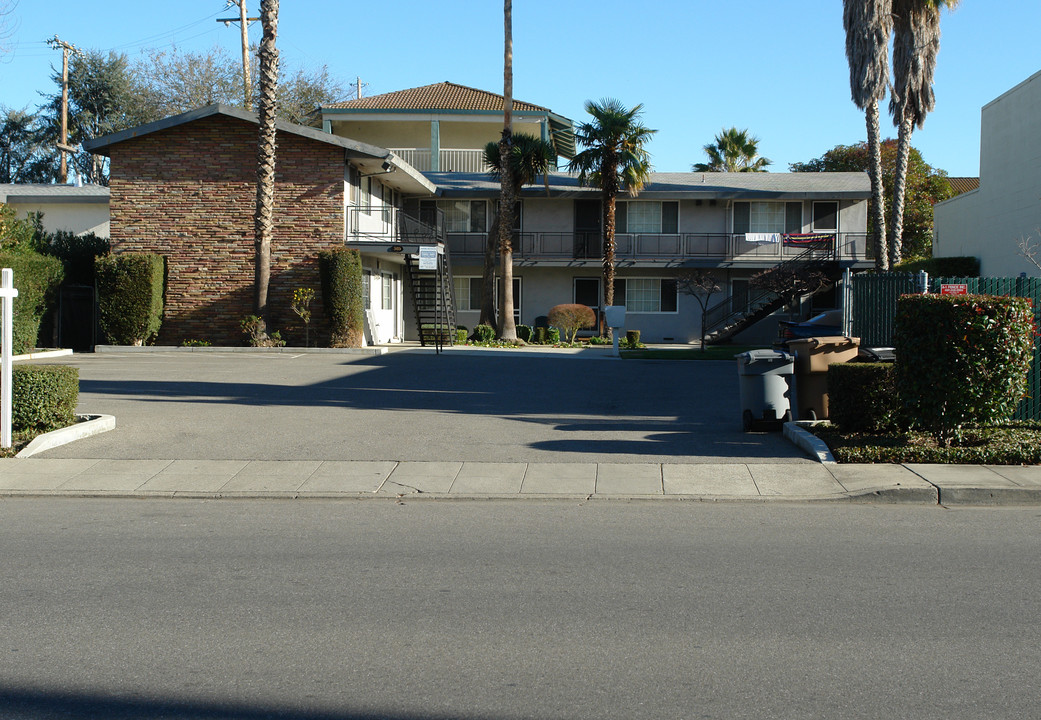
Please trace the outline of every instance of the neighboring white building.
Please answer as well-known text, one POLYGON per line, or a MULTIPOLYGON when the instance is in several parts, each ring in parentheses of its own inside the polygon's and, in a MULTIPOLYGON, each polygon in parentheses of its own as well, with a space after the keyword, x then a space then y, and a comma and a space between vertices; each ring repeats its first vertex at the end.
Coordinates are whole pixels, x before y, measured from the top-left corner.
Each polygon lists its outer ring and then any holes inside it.
POLYGON ((934 205, 933 257, 972 256, 979 258, 981 276, 1012 277, 1024 272, 1031 276, 1039 275, 1038 268, 1019 254, 1018 239, 1030 236, 1034 242, 1041 241, 1041 72, 1038 72, 983 107, 981 113, 980 178, 979 188, 934 205))
POLYGON ((80 235, 92 232, 99 237, 109 237, 109 191, 107 187, 91 185, 85 186, 42 184, 0 184, 0 202, 11 206, 21 219, 29 213, 42 212, 44 229, 49 232, 64 230, 80 235))

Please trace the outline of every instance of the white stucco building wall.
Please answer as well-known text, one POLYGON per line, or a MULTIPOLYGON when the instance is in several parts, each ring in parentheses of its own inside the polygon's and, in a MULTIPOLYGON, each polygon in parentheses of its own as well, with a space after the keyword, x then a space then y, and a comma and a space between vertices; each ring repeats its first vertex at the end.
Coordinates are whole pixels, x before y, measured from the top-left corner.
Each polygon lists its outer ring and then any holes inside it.
POLYGON ((1018 239, 1029 236, 1036 242, 1041 239, 1041 96, 1041 72, 1038 72, 983 107, 981 113, 980 188, 935 205, 933 253, 935 257, 974 256, 980 260, 982 276, 1011 277, 1024 272, 1033 277, 1041 274, 1038 268, 1019 254, 1018 239))

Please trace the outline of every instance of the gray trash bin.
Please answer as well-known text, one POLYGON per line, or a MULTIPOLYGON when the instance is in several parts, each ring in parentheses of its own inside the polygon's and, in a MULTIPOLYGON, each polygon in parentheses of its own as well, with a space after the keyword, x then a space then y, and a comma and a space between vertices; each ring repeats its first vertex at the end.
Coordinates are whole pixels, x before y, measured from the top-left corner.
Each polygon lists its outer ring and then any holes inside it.
POLYGON ((775 426, 791 419, 787 379, 794 373, 794 356, 782 351, 762 349, 748 351, 737 355, 743 427, 746 432, 759 422, 775 426))

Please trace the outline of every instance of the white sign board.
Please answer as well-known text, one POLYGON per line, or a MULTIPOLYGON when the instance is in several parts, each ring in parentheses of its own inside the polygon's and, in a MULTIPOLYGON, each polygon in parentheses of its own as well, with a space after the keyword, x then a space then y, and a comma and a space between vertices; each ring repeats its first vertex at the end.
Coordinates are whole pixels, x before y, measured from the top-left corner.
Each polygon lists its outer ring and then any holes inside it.
POLYGON ((420 246, 419 251, 419 270, 437 270, 437 246, 420 246))

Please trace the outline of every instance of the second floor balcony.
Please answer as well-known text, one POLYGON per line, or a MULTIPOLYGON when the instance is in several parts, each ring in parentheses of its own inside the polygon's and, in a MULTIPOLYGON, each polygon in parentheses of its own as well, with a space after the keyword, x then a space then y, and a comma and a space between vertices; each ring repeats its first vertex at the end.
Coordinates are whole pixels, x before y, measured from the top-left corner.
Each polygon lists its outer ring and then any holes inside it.
MULTIPOLYGON (((754 264, 774 263, 801 255, 809 250, 821 257, 833 257, 839 261, 860 262, 873 261, 874 255, 866 233, 841 233, 782 235, 774 242, 750 242, 744 234, 722 233, 681 233, 677 234, 617 234, 615 240, 617 261, 676 263, 697 260, 712 263, 728 262, 754 264)), ((602 260, 602 237, 599 233, 514 232, 514 260, 519 261, 561 262, 602 260)), ((447 239, 449 250, 456 261, 468 262, 483 256, 487 235, 483 233, 449 233, 447 239)))
POLYGON ((487 173, 489 168, 484 161, 483 150, 473 149, 440 149, 438 156, 438 163, 435 169, 431 149, 427 148, 390 148, 390 150, 403 160, 421 172, 437 171, 442 172, 487 173))

